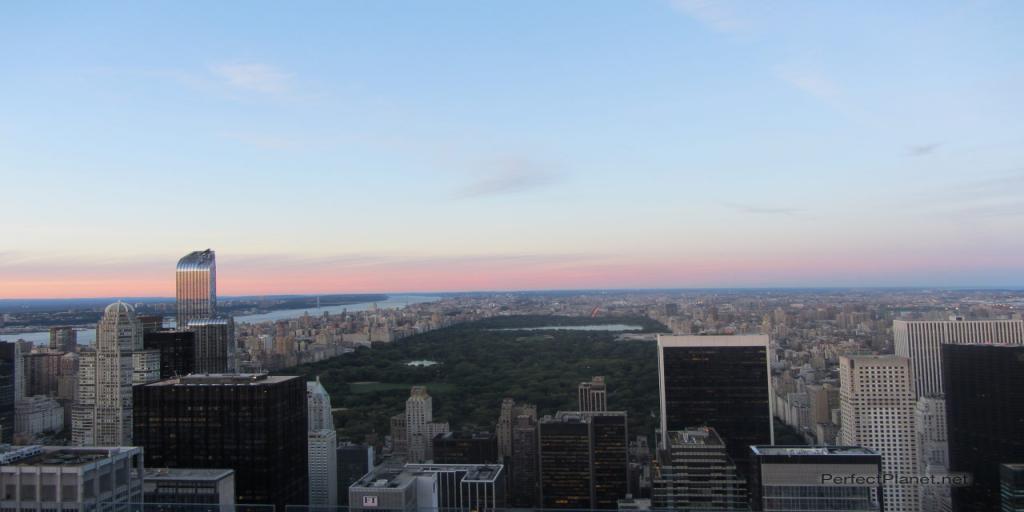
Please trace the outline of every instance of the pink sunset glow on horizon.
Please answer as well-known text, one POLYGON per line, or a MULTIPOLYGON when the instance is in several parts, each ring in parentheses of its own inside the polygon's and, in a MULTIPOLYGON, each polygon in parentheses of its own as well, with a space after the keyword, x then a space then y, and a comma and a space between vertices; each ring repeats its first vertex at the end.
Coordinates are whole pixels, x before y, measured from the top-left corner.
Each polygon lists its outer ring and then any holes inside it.
MULTIPOLYGON (((521 255, 458 257, 384 258, 359 257, 311 258, 256 256, 235 258, 218 253, 218 293, 222 296, 296 294, 492 291, 575 289, 711 288, 907 286, 1008 286, 1006 275, 1021 275, 1020 264, 1011 257, 976 259, 965 263, 963 256, 950 255, 923 260, 908 256, 881 261, 853 256, 839 257, 809 256, 692 257, 686 258, 565 255, 521 255)), ((143 261, 74 266, 39 262, 0 267, 0 298, 169 297, 174 295, 174 266, 147 259, 143 261)))

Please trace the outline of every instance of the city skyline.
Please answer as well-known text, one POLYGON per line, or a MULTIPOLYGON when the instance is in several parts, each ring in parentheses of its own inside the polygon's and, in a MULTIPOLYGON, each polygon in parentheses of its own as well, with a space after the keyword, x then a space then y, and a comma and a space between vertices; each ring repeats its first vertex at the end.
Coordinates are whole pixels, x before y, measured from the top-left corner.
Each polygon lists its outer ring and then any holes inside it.
POLYGON ((243 10, 181 4, 66 6, 62 17, 50 17, 42 5, 0 5, 0 41, 7 79, 0 86, 0 178, 4 187, 6 221, 0 229, 0 294, 2 298, 168 296, 174 292, 165 270, 186 251, 213 246, 221 255, 221 295, 411 291, 818 286, 1024 286, 1023 239, 1015 235, 1024 215, 1024 123, 1021 3, 909 2, 876 10, 841 4, 747 4, 690 0, 652 0, 637 2, 520 2, 502 5, 453 2, 393 7, 374 4, 310 4, 301 10, 260 3, 243 10))

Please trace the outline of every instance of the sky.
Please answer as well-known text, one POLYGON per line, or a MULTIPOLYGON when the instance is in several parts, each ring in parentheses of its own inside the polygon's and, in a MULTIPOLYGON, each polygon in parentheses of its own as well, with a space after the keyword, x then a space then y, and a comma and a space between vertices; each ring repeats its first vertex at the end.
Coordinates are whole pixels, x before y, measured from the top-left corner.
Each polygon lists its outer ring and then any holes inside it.
POLYGON ((0 298, 173 296, 175 261, 190 250, 215 248, 221 295, 371 292, 610 288, 864 286, 1024 286, 1024 3, 1015 1, 795 2, 680 0, 351 1, 318 2, 5 2, 0 5, 0 298))

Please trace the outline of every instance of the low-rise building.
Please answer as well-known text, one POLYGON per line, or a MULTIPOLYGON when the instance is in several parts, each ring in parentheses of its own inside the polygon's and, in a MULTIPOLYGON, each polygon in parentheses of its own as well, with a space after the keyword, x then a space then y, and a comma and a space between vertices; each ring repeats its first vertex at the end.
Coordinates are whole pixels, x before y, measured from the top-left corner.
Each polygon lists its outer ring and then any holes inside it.
POLYGON ((144 471, 142 449, 137 447, 51 447, 31 446, 23 447, 1 446, 0 451, 0 485, 0 510, 70 510, 100 512, 117 512, 129 510, 129 504, 142 503, 144 471))
MULTIPOLYGON (((203 504, 226 506, 235 504, 235 484, 234 471, 230 469, 149 468, 145 472, 143 486, 145 503, 157 505, 147 508, 149 512, 161 510, 174 511, 175 506, 162 507, 158 505, 203 504)), ((219 512, 219 507, 211 507, 210 510, 219 512)), ((189 508, 197 512, 206 509, 198 508, 189 508)))

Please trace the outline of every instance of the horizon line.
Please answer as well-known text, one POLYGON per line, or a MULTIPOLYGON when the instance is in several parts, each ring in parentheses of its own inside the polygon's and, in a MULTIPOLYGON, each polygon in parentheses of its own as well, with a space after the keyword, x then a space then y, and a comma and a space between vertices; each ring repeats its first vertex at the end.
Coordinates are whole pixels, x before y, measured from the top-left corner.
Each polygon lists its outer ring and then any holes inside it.
MULTIPOLYGON (((476 294, 585 292, 662 292, 685 291, 764 291, 785 290, 789 291, 834 290, 852 291, 857 290, 875 291, 892 290, 994 291, 1024 291, 1024 284, 1016 285, 874 285, 857 286, 835 285, 779 286, 745 286, 638 288, 558 288, 524 289, 465 290, 449 291, 383 291, 367 292, 281 293, 231 295, 219 295, 218 298, 285 297, 309 297, 339 295, 441 295, 476 294)), ((88 296, 66 297, 18 297, 4 298, 0 297, 0 301, 42 301, 65 300, 97 300, 101 299, 120 300, 136 299, 155 300, 175 300, 176 296, 88 296)))

